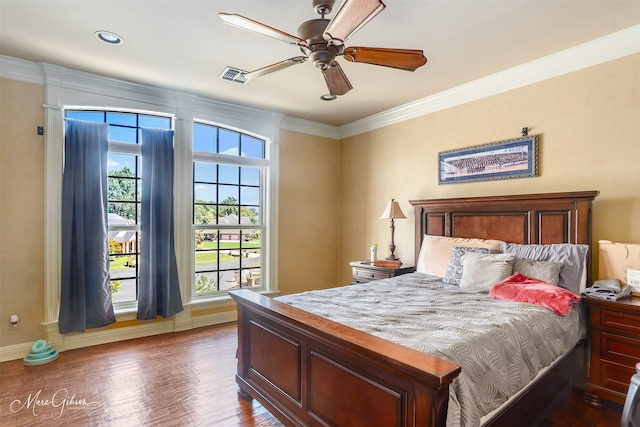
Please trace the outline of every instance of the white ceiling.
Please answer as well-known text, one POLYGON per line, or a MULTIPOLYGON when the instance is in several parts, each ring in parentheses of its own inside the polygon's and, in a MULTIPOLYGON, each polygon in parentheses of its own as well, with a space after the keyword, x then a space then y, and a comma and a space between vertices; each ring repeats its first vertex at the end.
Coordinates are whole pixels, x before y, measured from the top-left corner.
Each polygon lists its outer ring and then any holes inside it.
POLYGON ((295 46, 225 24, 217 17, 218 12, 237 13, 294 35, 302 22, 319 17, 313 10, 311 0, 20 0, 0 0, 0 54, 36 62, 43 62, 125 80, 170 88, 236 104, 280 112, 290 116, 336 126, 343 125, 586 42, 640 23, 640 0, 623 1, 615 0, 386 0, 387 8, 347 41, 346 46, 359 46, 422 49, 429 61, 414 73, 338 59, 355 89, 334 101, 328 102, 319 99, 327 90, 322 74, 308 61, 243 85, 217 78, 226 65, 250 71, 301 54, 295 46), (122 46, 111 46, 98 41, 94 34, 98 30, 110 30, 126 40, 122 46))

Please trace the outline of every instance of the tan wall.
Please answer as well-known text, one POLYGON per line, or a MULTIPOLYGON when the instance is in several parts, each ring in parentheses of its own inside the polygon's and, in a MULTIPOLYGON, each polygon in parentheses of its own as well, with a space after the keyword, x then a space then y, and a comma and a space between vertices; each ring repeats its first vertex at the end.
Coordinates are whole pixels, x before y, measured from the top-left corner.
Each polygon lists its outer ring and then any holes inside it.
POLYGON ((0 346, 31 342, 44 336, 40 324, 44 317, 44 138, 36 133, 37 126, 43 125, 44 118, 42 107, 44 97, 43 86, 0 79, 0 346), (19 330, 10 329, 8 316, 17 312, 20 316, 19 330))
POLYGON ((283 131, 281 135, 280 166, 279 244, 279 281, 278 285, 282 294, 301 292, 306 290, 337 286, 337 261, 341 208, 339 201, 340 142, 336 140, 312 136, 295 132, 283 131))
MULTIPOLYGON (((343 227, 341 246, 339 280, 345 284, 350 278, 348 260, 367 258, 369 246, 376 241, 380 246, 380 256, 388 254, 387 244, 390 238, 389 224, 378 219, 390 197, 396 197, 408 218, 397 222, 396 235, 397 254, 406 261, 414 261, 413 237, 414 217, 409 200, 416 199, 587 190, 600 190, 594 206, 594 243, 601 239, 640 243, 640 131, 638 126, 640 115, 640 54, 631 56, 477 101, 346 139, 341 144, 343 227), (540 176, 533 178, 438 186, 438 153, 442 151, 519 137, 521 128, 527 126, 532 134, 540 135, 540 176)), ((593 259, 597 260, 597 246, 593 259)))

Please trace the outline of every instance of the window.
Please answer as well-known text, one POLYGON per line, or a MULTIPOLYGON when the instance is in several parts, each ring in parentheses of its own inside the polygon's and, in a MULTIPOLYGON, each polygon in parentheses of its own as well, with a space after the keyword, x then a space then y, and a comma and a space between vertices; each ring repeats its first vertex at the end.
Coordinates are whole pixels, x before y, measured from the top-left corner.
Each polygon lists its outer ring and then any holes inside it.
POLYGON ((265 154, 265 141, 240 132, 209 124, 194 122, 193 128, 193 226, 195 238, 195 273, 194 294, 196 298, 224 293, 231 289, 249 287, 264 288, 262 274, 264 239, 264 202, 263 185, 266 167, 265 154))
MULTIPOLYGON (((264 220, 265 200, 264 184, 268 165, 265 140, 234 130, 201 122, 193 122, 192 157, 190 164, 192 171, 192 188, 191 225, 194 237, 192 275, 195 279, 191 285, 194 299, 223 295, 229 290, 242 287, 265 288, 264 265, 265 232, 266 228, 264 220)), ((109 123, 108 186, 108 227, 112 299, 117 309, 136 305, 139 275, 140 241, 145 238, 140 234, 141 166, 140 127, 172 128, 172 118, 133 112, 86 110, 66 110, 66 118, 109 123)), ((177 170, 186 165, 175 165, 177 170)))
POLYGON ((109 134, 108 175, 108 237, 110 261, 111 290, 114 306, 121 308, 133 305, 137 299, 139 256, 139 243, 141 238, 139 221, 140 217, 141 165, 140 157, 141 151, 139 130, 143 127, 171 129, 172 121, 170 117, 166 117, 127 112, 101 111, 84 111, 68 110, 65 117, 89 121, 105 122, 109 124, 109 134))
MULTIPOLYGON (((26 63, 29 73, 24 73, 25 63, 20 62, 20 73, 29 76, 41 76, 44 87, 44 133, 45 149, 44 286, 44 322, 47 338, 57 342, 60 338, 58 329, 61 289, 61 228, 62 180, 64 165, 64 118, 68 117, 112 123, 111 141, 112 157, 116 154, 132 156, 137 159, 128 166, 135 176, 140 177, 140 146, 132 141, 132 125, 162 128, 171 127, 174 131, 175 164, 174 189, 176 257, 183 305, 199 309, 195 316, 186 310, 174 328, 184 329, 196 318, 199 325, 232 320, 232 311, 221 310, 210 316, 200 309, 232 306, 224 291, 195 293, 195 229, 208 229, 222 226, 193 225, 193 174, 195 163, 230 165, 259 170, 259 202, 257 226, 249 226, 260 232, 260 278, 249 277, 267 292, 277 291, 277 282, 270 279, 277 275, 277 231, 280 134, 285 116, 273 112, 254 109, 167 89, 92 75, 48 64, 26 63), (224 138, 211 139, 193 139, 194 124, 197 120, 201 124, 217 124, 221 133, 241 134, 243 153, 227 151, 224 138), (258 155, 251 151, 251 145, 258 148, 258 155)), ((137 301, 116 302, 118 320, 131 320, 137 301)), ((136 253, 145 236, 136 235, 134 240, 121 255, 136 253)), ((109 231, 139 231, 134 218, 134 224, 111 225, 109 231)), ((146 334, 150 324, 123 327, 138 336, 146 334)), ((125 200, 110 200, 114 203, 137 201, 137 195, 125 200)), ((131 277, 136 274, 134 266, 124 269, 131 277)), ((244 207, 246 200, 239 197, 237 207, 244 207)), ((168 326, 159 321, 158 329, 165 330, 168 326)), ((121 281, 120 295, 124 295, 125 283, 121 281)), ((202 126, 210 131, 218 133, 218 128, 202 126)), ((246 228, 240 224, 228 228, 246 228)), ((138 265, 132 258, 131 266, 138 265)))

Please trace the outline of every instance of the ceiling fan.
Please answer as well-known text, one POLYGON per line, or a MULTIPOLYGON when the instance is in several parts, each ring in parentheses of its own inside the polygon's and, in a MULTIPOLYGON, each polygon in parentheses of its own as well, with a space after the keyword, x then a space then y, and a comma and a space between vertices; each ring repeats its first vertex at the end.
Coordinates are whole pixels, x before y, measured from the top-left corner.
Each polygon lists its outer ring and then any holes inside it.
POLYGON ((336 60, 336 56, 341 56, 350 61, 389 67, 409 71, 414 71, 427 62, 422 50, 361 47, 345 47, 344 43, 348 38, 365 25, 387 6, 380 0, 344 0, 332 19, 326 19, 325 15, 331 13, 335 0, 312 0, 313 8, 322 17, 304 22, 298 27, 298 36, 292 35, 241 15, 221 12, 218 14, 225 23, 258 33, 299 47, 303 55, 290 58, 243 74, 244 78, 248 80, 256 79, 291 66, 302 63, 309 59, 322 71, 330 93, 322 96, 322 100, 333 100, 346 93, 353 88, 344 72, 336 60))

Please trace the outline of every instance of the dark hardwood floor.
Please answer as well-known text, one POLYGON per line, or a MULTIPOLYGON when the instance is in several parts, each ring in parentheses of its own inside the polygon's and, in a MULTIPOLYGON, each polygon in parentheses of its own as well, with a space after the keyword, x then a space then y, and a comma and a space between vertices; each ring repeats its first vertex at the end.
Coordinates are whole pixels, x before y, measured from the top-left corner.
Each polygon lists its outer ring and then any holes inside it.
MULTIPOLYGON (((283 426, 257 402, 250 403, 237 396, 234 378, 236 366, 236 324, 232 323, 181 332, 62 352, 59 359, 51 363, 35 367, 24 367, 21 360, 0 363, 0 426, 271 426, 283 426)), ((554 407, 542 412, 536 427, 618 427, 622 408, 618 405, 607 405, 600 409, 592 408, 583 403, 581 390, 573 390, 555 400, 554 407)))

